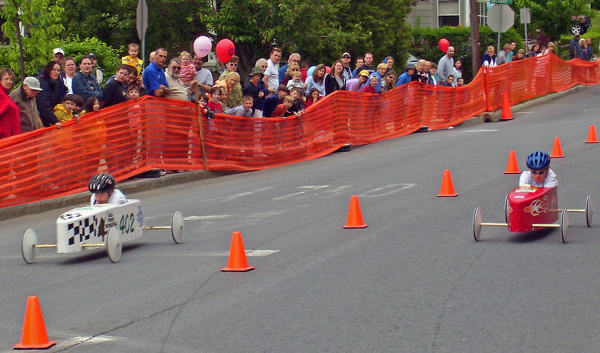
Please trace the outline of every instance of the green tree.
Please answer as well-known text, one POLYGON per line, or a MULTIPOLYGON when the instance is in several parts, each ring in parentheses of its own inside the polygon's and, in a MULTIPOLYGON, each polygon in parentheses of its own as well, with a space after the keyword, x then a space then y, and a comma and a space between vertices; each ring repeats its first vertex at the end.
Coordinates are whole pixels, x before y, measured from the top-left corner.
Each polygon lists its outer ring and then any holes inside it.
POLYGON ((520 7, 530 7, 532 24, 529 27, 533 29, 540 29, 550 36, 551 40, 555 41, 559 39, 561 34, 568 33, 572 23, 571 16, 586 15, 590 15, 590 0, 515 0, 512 6, 518 15, 520 7))
POLYGON ((52 47, 51 42, 58 37, 63 30, 61 20, 64 9, 61 5, 63 0, 56 0, 53 5, 47 0, 7 0, 2 9, 1 15, 6 21, 2 26, 2 32, 9 41, 6 61, 10 63, 13 70, 20 73, 21 77, 35 73, 52 58, 52 47), (19 67, 15 67, 19 63, 19 67))
MULTIPOLYGON (((66 10, 65 17, 66 32, 70 36, 78 35, 81 39, 95 37, 115 48, 125 47, 130 42, 139 42, 136 27, 136 12, 138 0, 100 0, 83 2, 76 0, 64 0, 66 10)), ((147 0, 149 12, 148 17, 148 28, 146 34, 146 59, 149 52, 159 47, 166 47, 172 55, 181 50, 190 50, 191 44, 200 33, 207 32, 204 24, 194 15, 199 4, 197 0, 147 0)))
POLYGON ((197 7, 199 16, 216 39, 229 38, 235 42, 237 53, 246 69, 254 65, 254 61, 261 57, 267 57, 271 46, 275 44, 284 50, 284 55, 297 51, 310 63, 325 63, 329 65, 345 51, 352 52, 355 56, 361 55, 366 51, 373 51, 377 59, 390 55, 402 58, 408 45, 409 32, 405 20, 411 5, 411 0, 365 0, 341 0, 331 1, 281 0, 275 3, 265 0, 250 0, 242 2, 231 0, 208 1, 197 7))

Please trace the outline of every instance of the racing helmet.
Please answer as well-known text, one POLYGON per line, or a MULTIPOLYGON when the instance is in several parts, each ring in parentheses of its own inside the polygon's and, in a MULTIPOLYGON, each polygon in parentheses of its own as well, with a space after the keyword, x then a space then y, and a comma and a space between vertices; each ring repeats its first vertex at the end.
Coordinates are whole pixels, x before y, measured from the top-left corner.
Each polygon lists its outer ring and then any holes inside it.
POLYGON ((109 174, 104 173, 100 173, 95 175, 90 179, 88 187, 90 192, 95 193, 113 191, 115 184, 114 178, 109 174))
POLYGON ((531 169, 535 170, 540 169, 545 169, 549 166, 550 162, 550 157, 546 152, 540 151, 535 151, 528 155, 526 163, 528 168, 531 169))

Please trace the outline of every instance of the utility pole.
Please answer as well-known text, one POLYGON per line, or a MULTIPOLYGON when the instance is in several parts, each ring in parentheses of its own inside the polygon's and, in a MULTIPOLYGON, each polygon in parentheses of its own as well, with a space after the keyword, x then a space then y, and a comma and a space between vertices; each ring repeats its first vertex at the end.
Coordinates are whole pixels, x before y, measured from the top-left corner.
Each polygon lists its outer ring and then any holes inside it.
POLYGON ((479 5, 477 0, 469 0, 470 10, 470 18, 471 40, 472 68, 473 76, 476 75, 481 65, 480 62, 480 47, 479 22, 479 5))

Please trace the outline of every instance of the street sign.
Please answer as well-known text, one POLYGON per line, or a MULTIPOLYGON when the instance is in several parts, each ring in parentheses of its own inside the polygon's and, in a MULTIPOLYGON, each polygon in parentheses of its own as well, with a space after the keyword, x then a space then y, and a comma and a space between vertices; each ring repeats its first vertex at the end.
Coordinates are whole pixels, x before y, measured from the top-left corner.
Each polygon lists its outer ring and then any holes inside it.
POLYGON ((506 32, 510 28, 514 25, 514 12, 509 5, 503 4, 496 4, 489 10, 487 16, 487 20, 488 26, 492 28, 493 31, 500 33, 506 32))
POLYGON ((491 0, 488 2, 495 4, 505 4, 510 5, 514 2, 511 0, 491 0))
POLYGON ((531 23, 531 17, 530 10, 531 9, 523 7, 525 8, 520 8, 520 23, 523 24, 527 24, 531 23))
POLYGON ((136 18, 136 26, 138 37, 141 41, 142 40, 147 29, 148 25, 148 8, 146 0, 139 0, 137 5, 136 18))

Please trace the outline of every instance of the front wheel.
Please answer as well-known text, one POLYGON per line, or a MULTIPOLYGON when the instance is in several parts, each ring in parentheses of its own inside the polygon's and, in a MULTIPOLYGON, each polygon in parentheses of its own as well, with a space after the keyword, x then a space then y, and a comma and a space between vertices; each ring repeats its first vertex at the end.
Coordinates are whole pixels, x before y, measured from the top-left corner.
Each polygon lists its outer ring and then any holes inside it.
POLYGON ((111 262, 115 263, 119 261, 122 253, 122 240, 120 230, 116 227, 112 227, 109 231, 107 236, 106 243, 107 253, 109 258, 111 262))
POLYGON ((574 35, 580 35, 584 33, 585 32, 584 29, 582 25, 578 23, 579 24, 574 24, 571 28, 571 33, 574 35))
POLYGON ((33 229, 29 228, 24 233, 22 238, 21 251, 22 257, 24 261, 28 264, 30 264, 34 262, 36 254, 36 249, 35 247, 38 243, 38 239, 36 234, 33 229))

